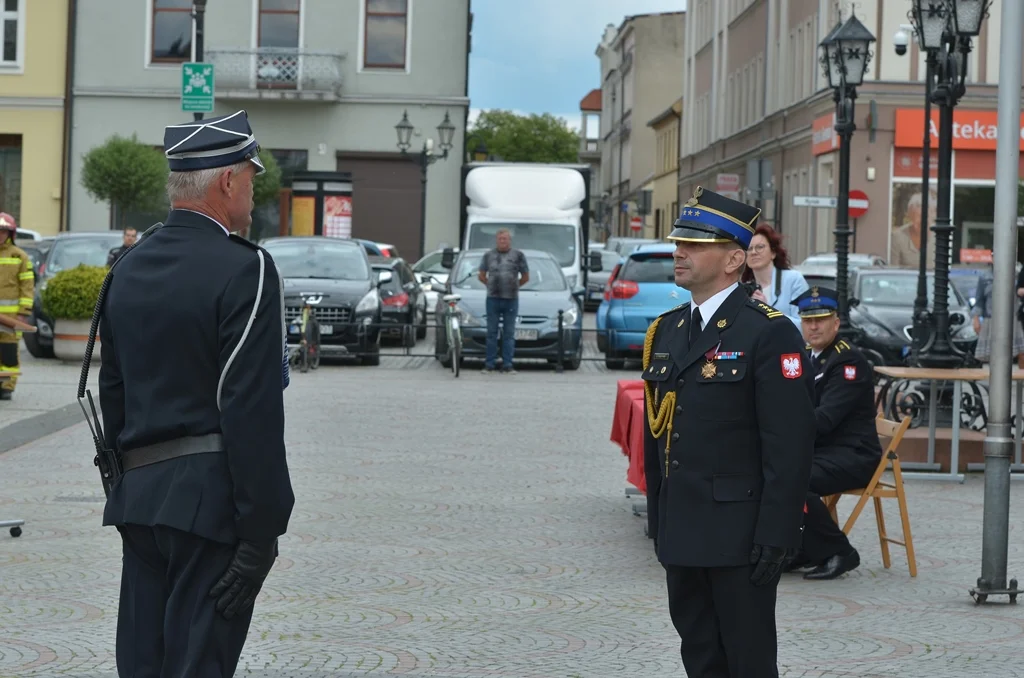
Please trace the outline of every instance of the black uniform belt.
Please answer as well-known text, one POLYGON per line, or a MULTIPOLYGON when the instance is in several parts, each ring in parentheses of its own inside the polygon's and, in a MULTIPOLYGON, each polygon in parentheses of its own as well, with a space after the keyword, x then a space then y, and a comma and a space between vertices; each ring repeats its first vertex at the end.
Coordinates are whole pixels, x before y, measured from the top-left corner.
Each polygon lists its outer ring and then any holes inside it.
POLYGON ((143 466, 189 455, 220 452, 224 451, 223 440, 221 434, 208 434, 199 436, 184 437, 137 448, 127 451, 123 454, 122 467, 126 471, 143 466))

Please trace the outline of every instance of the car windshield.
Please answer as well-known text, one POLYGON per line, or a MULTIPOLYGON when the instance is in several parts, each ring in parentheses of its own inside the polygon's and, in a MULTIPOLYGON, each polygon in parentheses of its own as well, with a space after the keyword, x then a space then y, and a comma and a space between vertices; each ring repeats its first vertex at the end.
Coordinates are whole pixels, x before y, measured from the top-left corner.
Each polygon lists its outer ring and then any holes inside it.
MULTIPOLYGON (((528 258, 529 280, 521 289, 525 291, 559 291, 567 289, 567 284, 560 267, 553 261, 547 258, 528 258)), ((453 287, 460 289, 470 289, 483 290, 486 286, 477 278, 482 254, 465 255, 460 258, 450 278, 453 282, 453 287)))
POLYGON ((534 223, 477 223, 470 228, 468 249, 490 249, 496 246, 496 237, 499 230, 506 229, 511 233, 513 247, 520 250, 531 249, 546 252, 552 255, 561 267, 572 266, 576 259, 576 230, 573 226, 564 224, 534 223))
MULTIPOLYGON (((857 297, 862 304, 904 307, 912 308, 917 291, 917 275, 867 275, 861 277, 857 297)), ((954 309, 965 305, 955 286, 951 284, 948 289, 948 305, 954 309)), ((927 286, 928 290, 928 304, 931 304, 934 285, 934 276, 929 273, 927 286)))
POLYGON ((449 270, 442 266, 443 252, 434 252, 427 255, 417 263, 413 268, 414 272, 435 275, 447 275, 449 270))
POLYGON ((369 280, 369 269, 363 250, 348 244, 320 242, 293 242, 281 241, 268 243, 264 246, 272 256, 283 278, 307 278, 354 280, 369 280))
POLYGON ((53 247, 46 272, 47 278, 63 270, 72 269, 80 265, 105 267, 110 250, 120 246, 123 240, 120 232, 105 236, 98 236, 61 239, 53 247))
POLYGON ((620 280, 642 283, 674 283, 674 261, 671 253, 660 253, 648 255, 628 257, 619 277, 620 280))

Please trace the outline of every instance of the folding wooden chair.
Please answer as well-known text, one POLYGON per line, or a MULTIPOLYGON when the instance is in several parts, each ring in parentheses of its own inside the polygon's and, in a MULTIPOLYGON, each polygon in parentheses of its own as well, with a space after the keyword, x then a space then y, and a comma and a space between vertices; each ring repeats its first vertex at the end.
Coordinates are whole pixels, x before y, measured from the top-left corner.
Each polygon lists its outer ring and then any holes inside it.
POLYGON ((902 546, 906 549, 910 575, 916 578, 917 570, 903 480, 902 471, 897 451, 899 445, 911 422, 911 417, 906 417, 899 423, 886 419, 879 414, 876 418, 876 429, 879 437, 889 439, 881 460, 870 482, 865 488, 850 490, 822 498, 834 520, 838 525, 837 504, 842 495, 858 496, 859 500, 843 527, 843 532, 848 536, 869 498, 873 499, 884 568, 890 568, 891 562, 888 543, 892 543, 902 546), (886 529, 881 498, 896 498, 899 508, 904 540, 900 541, 889 536, 886 529), (895 483, 882 482, 883 473, 891 466, 895 483))

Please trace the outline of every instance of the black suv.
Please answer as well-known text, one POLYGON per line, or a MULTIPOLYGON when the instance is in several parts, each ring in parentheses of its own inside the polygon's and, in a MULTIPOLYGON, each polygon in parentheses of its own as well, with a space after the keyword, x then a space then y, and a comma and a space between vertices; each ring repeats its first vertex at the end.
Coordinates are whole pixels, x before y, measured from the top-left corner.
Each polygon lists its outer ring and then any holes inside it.
POLYGON ((414 347, 417 339, 423 339, 427 332, 427 305, 426 294, 416 280, 414 272, 405 260, 400 258, 369 256, 370 264, 376 272, 388 271, 392 273, 391 281, 382 284, 380 288, 382 308, 382 335, 400 339, 403 346, 414 347))
POLYGON ((89 266, 106 267, 108 252, 123 243, 123 235, 121 231, 105 231, 101 232, 68 232, 59 234, 52 239, 52 243, 36 268, 35 292, 32 317, 29 322, 37 327, 37 332, 23 334, 23 339, 29 353, 36 358, 53 358, 53 319, 46 315, 42 309, 41 294, 54 275, 63 270, 71 269, 83 264, 89 266))
POLYGON ((380 360, 379 342, 382 305, 380 287, 392 279, 391 271, 373 272, 363 247, 356 241, 322 236, 284 236, 265 239, 259 243, 272 255, 283 281, 285 310, 289 345, 296 345, 299 338, 298 331, 293 331, 305 300, 313 307, 319 326, 322 356, 358 356, 364 365, 378 365, 380 360))

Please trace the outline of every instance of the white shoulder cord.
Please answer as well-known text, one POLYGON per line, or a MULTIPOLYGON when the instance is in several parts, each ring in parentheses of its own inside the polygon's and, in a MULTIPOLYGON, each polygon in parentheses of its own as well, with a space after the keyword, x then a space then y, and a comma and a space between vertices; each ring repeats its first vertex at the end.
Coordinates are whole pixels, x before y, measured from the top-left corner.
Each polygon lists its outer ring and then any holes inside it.
POLYGON ((265 262, 262 250, 257 249, 257 254, 259 258, 259 276, 257 292, 253 308, 246 326, 240 339, 234 350, 229 357, 221 374, 219 380, 216 397, 218 409, 221 410, 221 394, 225 378, 235 358, 241 349, 253 325, 261 299, 265 273, 265 262))

